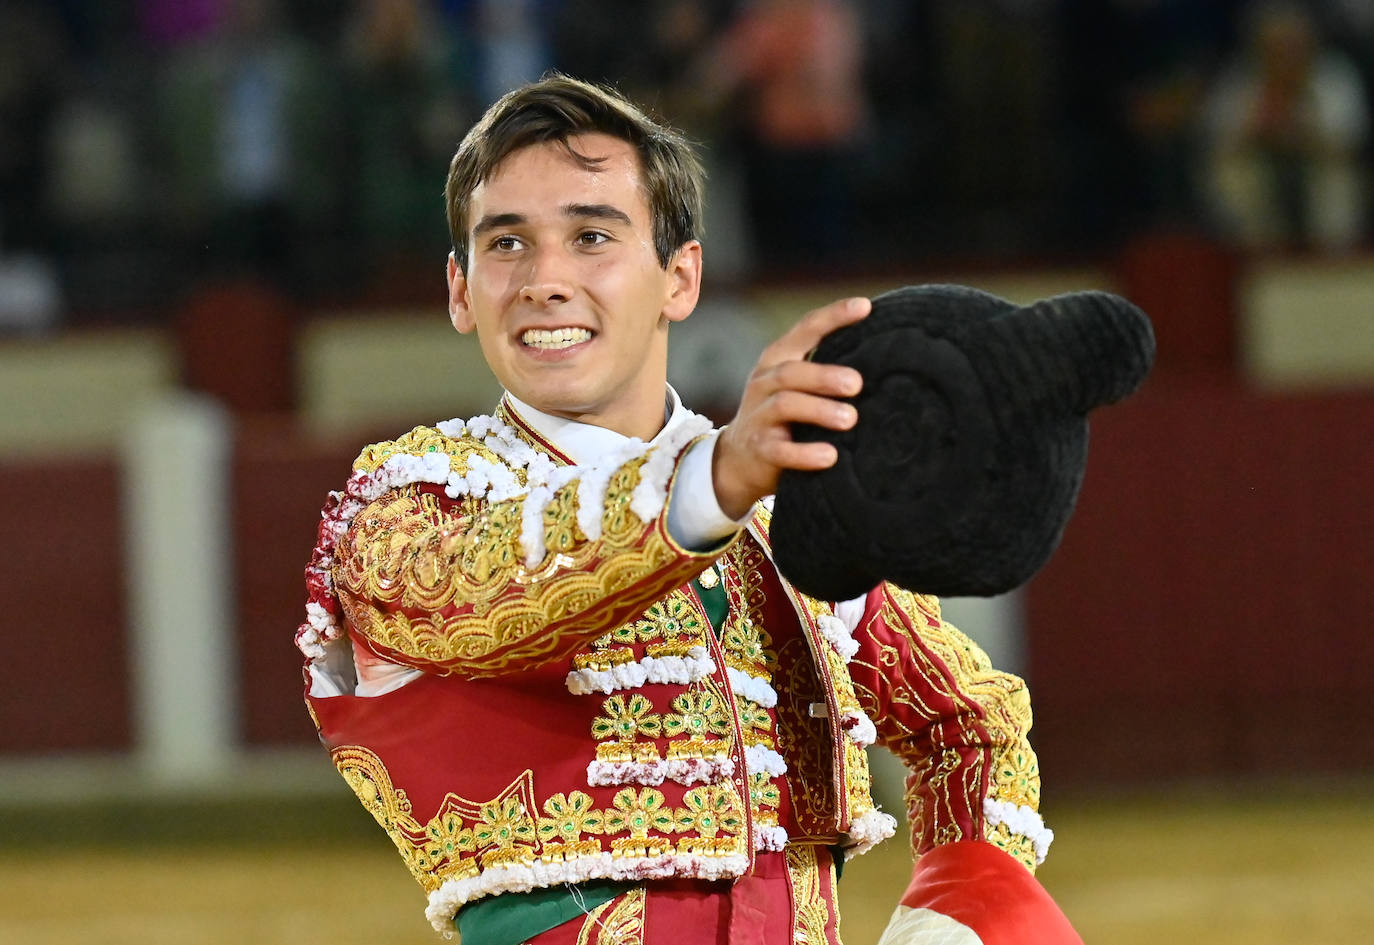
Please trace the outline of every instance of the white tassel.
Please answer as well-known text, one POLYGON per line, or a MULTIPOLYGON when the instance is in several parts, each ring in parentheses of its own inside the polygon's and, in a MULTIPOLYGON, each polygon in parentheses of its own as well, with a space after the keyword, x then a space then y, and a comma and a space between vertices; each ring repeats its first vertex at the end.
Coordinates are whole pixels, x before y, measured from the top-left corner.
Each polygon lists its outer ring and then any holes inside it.
POLYGON ((856 856, 864 854, 877 844, 889 838, 895 833, 897 824, 895 818, 875 808, 862 815, 851 823, 848 832, 849 844, 845 845, 847 856, 856 856))
POLYGON ((766 773, 772 777, 782 776, 788 769, 784 758, 775 750, 764 745, 751 745, 745 749, 748 774, 766 773))
POLYGON ((776 706, 778 697, 776 692, 768 681, 748 674, 733 667, 727 667, 727 673, 733 693, 752 701, 764 708, 772 708, 776 706))
POLYGON ((846 713, 842 716, 841 727, 848 738, 861 748, 865 748, 873 744, 877 738, 876 728, 871 720, 861 712, 852 711, 846 713))
POLYGON ((641 687, 647 683, 688 685, 707 677, 715 671, 716 664, 704 647, 692 647, 686 656, 655 657, 647 656, 638 662, 619 664, 606 670, 574 669, 568 673, 564 683, 574 695, 584 695, 596 692, 608 694, 614 691, 641 687))
POLYGON ((587 769, 588 783, 593 786, 611 786, 629 784, 657 786, 666 780, 685 785, 697 783, 715 783, 734 775, 735 761, 724 755, 711 758, 670 759, 645 762, 606 762, 595 760, 589 763, 587 769))
POLYGON ((756 849, 760 851, 773 852, 778 852, 784 849, 788 840, 786 829, 777 825, 760 828, 756 833, 756 849))
POLYGON ((661 511, 667 496, 667 484, 671 476, 678 455, 688 443, 711 430, 713 425, 704 417, 693 415, 655 444, 649 457, 640 470, 641 477, 632 494, 630 508, 640 519, 647 522, 656 518, 661 511))
POLYGON ((829 615, 823 615, 817 619, 817 627, 822 635, 845 661, 849 661, 857 653, 859 646, 845 622, 837 617, 829 615))
POLYGON ((984 799, 983 810, 987 823, 992 826, 1004 825, 1011 833, 1023 835, 1031 841, 1036 857, 1037 865, 1044 862, 1054 837, 1053 831, 1046 827, 1040 814, 1027 805, 1017 805, 1011 802, 988 797, 984 799))
POLYGON ((749 867, 749 857, 745 855, 714 856, 693 854, 666 854, 658 857, 628 858, 603 854, 560 862, 536 862, 530 865, 506 864, 489 867, 476 876, 446 881, 429 895, 426 916, 436 930, 452 938, 454 917, 461 906, 476 899, 505 892, 526 892, 534 889, 581 883, 594 879, 635 880, 676 877, 702 879, 712 881, 742 876, 749 867))

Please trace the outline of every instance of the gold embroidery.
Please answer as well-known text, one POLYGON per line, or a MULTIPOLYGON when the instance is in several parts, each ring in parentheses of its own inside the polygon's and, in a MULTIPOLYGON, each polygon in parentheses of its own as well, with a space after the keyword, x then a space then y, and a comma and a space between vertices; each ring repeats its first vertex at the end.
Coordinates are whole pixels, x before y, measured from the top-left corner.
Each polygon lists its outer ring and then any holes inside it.
POLYGON ((726 654, 727 665, 769 682, 776 662, 772 639, 763 626, 765 603, 763 569, 770 567, 763 552, 754 541, 738 541, 725 554, 724 580, 730 612, 721 634, 721 642, 726 654))
MULTIPOLYGON (((544 802, 543 809, 545 816, 538 819, 537 833, 541 841, 547 843, 555 841, 567 844, 577 843, 584 834, 601 834, 603 822, 601 812, 593 808, 593 799, 583 792, 574 791, 569 795, 558 793, 544 802)), ((600 849, 593 841, 592 846, 600 849)))
POLYGON ((480 855, 482 866, 489 867, 496 864, 527 863, 534 859, 533 845, 536 834, 534 822, 530 817, 525 804, 519 797, 505 796, 481 806, 477 821, 472 828, 474 841, 479 849, 486 847, 480 855))
POLYGON ((729 754, 729 747, 731 743, 729 739, 691 738, 677 739, 668 743, 667 748, 667 756, 670 760, 687 759, 726 758, 729 754))
POLYGON ((632 788, 626 788, 617 792, 612 801, 613 809, 605 812, 603 822, 607 831, 615 833, 629 831, 631 840, 645 840, 650 829, 668 835, 676 830, 676 820, 673 809, 664 807, 665 798, 661 791, 651 788, 642 788, 637 792, 632 788))
POLYGON ((489 462, 501 462, 495 453, 474 439, 455 440, 430 427, 418 426, 395 440, 370 445, 365 448, 353 464, 355 470, 366 473, 373 472, 392 456, 403 453, 417 455, 430 452, 443 452, 459 461, 465 472, 467 459, 475 455, 489 462))
MULTIPOLYGON (((924 681, 930 695, 922 695, 913 685, 899 681, 890 695, 891 701, 908 711, 889 715, 889 740, 897 742, 912 738, 923 741, 924 749, 907 759, 914 775, 908 779, 907 801, 914 846, 967 839, 963 825, 981 830, 982 836, 1033 868, 1033 852, 1024 837, 1010 835, 1004 827, 987 827, 981 809, 985 776, 988 795, 1038 808, 1040 783, 1036 758, 1026 739, 1031 720, 1029 697, 1020 678, 994 670, 988 657, 972 640, 941 619, 936 600, 888 586, 882 617, 894 635, 901 635, 908 619, 916 626, 907 639, 911 664, 901 671, 924 681), (922 721, 941 720, 940 732, 912 731, 899 722, 904 713, 922 721), (934 745, 928 743, 932 733, 939 738, 934 745)), ((891 677, 903 658, 897 647, 882 646, 877 670, 891 677)), ((861 693, 872 704, 872 693, 861 693)))
POLYGON ((735 835, 726 837, 706 838, 692 836, 681 838, 676 843, 677 852, 684 855, 705 856, 741 856, 746 852, 742 836, 735 835))
POLYGON ((526 770, 495 798, 479 803, 448 793, 433 818, 423 824, 416 820, 406 791, 395 788, 383 763, 375 754, 358 746, 339 748, 331 754, 337 768, 367 810, 391 838, 410 871, 428 894, 448 879, 473 877, 492 866, 553 863, 587 857, 601 857, 607 849, 597 837, 607 837, 612 855, 636 857, 660 856, 676 852, 700 856, 740 856, 745 852, 744 823, 738 795, 730 784, 697 787, 685 793, 681 808, 668 804, 664 793, 652 788, 623 788, 614 794, 610 808, 596 808, 592 797, 584 792, 557 793, 543 802, 541 816, 534 800, 532 771, 526 770), (668 835, 687 832, 675 843, 668 835))
POLYGON ((693 832, 706 839, 714 839, 719 831, 732 836, 743 830, 744 822, 737 804, 737 796, 733 790, 717 785, 692 788, 683 796, 686 807, 675 810, 676 829, 681 832, 693 832))
POLYGON ((843 742, 845 759, 846 789, 849 819, 851 823, 865 813, 874 809, 871 790, 871 779, 866 752, 850 739, 845 738, 843 742))
MULTIPOLYGON (((491 675, 568 656, 584 642, 634 616, 636 609, 679 588, 702 568, 702 559, 676 548, 653 522, 640 521, 628 508, 644 459, 628 461, 612 475, 602 513, 602 538, 589 542, 577 526, 577 483, 554 492, 543 513, 545 557, 534 570, 523 567, 523 497, 492 504, 468 498, 448 503, 436 497, 433 486, 412 485, 388 492, 362 510, 338 544, 334 576, 341 606, 351 626, 381 648, 423 668, 475 676, 491 675)), ((398 440, 369 447, 355 464, 359 472, 373 471, 394 454, 444 451, 460 474, 478 459, 500 466, 501 458, 472 438, 450 439, 429 428, 419 428, 398 440)), ((698 620, 682 594, 654 606, 668 609, 646 618, 668 630, 690 636, 698 620)), ((520 484, 526 470, 502 465, 520 484)))
POLYGON ((686 592, 678 590, 664 600, 651 605, 631 627, 621 628, 634 633, 639 641, 657 639, 672 641, 679 637, 700 638, 705 628, 686 592))
MULTIPOLYGON (((794 844, 786 847, 784 851, 788 877, 794 905, 792 941, 801 945, 826 945, 831 908, 822 892, 820 870, 814 846, 794 844)), ((839 917, 837 913, 835 919, 838 927, 839 917)))
POLYGON ((602 671, 608 670, 615 666, 635 662, 635 656, 633 650, 628 647, 618 647, 613 649, 607 649, 575 654, 573 658, 573 666, 577 669, 592 669, 602 671))
POLYGON ((1033 841, 1025 835, 1011 832, 1005 824, 1000 824, 995 827, 985 826, 984 831, 987 841, 1010 855, 1034 873, 1037 865, 1037 854, 1033 841))
POLYGON ((807 709, 812 702, 825 702, 825 694, 815 670, 806 641, 799 636, 786 640, 778 652, 778 671, 774 683, 777 693, 778 749, 786 759, 788 789, 800 837, 833 836, 836 828, 835 765, 825 720, 811 717, 807 709))
POLYGON ((395 844, 411 872, 427 893, 436 889, 445 878, 477 875, 480 861, 484 866, 496 861, 519 861, 533 858, 534 828, 527 811, 533 809, 532 774, 528 769, 495 799, 479 805, 451 793, 446 795, 436 815, 423 825, 413 818, 411 804, 404 791, 394 788, 384 765, 374 753, 358 747, 344 747, 331 752, 334 763, 354 793, 395 844))
POLYGON ((737 703, 740 723, 746 744, 764 744, 772 741, 772 720, 767 709, 744 697, 737 697, 737 703))
MULTIPOLYGON (((596 757, 599 762, 614 763, 636 762, 641 763, 653 763, 662 760, 657 746, 652 742, 634 742, 617 740, 597 745, 596 757)), ((670 747, 676 743, 670 743, 670 747)))
POLYGON ((641 886, 632 889, 623 895, 598 906, 587 915, 579 932, 578 945, 642 945, 644 930, 645 889, 641 886))
POLYGON ((671 568, 679 552, 651 530, 641 547, 583 566, 574 560, 556 561, 557 580, 535 577, 520 585, 521 570, 516 570, 516 586, 498 594, 476 587, 469 605, 454 613, 451 608, 435 613, 422 610, 412 616, 402 611, 380 611, 345 580, 338 580, 339 598, 350 624, 367 638, 417 664, 443 672, 459 670, 471 676, 493 675, 552 661, 574 650, 581 640, 620 618, 625 607, 621 594, 628 586, 639 585, 647 595, 677 582, 681 570, 690 569, 690 559, 671 568), (559 632, 549 632, 556 623, 559 632))
POLYGON ((693 648, 700 645, 697 641, 683 641, 668 643, 651 643, 645 647, 645 654, 658 659, 670 657, 684 658, 690 655, 693 648))
POLYGON ((630 647, 639 643, 647 643, 644 654, 658 658, 669 656, 687 656, 693 647, 704 645, 705 622, 701 617, 690 595, 679 587, 664 599, 654 603, 638 617, 593 640, 591 654, 579 654, 578 657, 594 660, 603 652, 633 652, 630 647))
POLYGON ((702 737, 708 734, 722 736, 730 734, 733 729, 725 702, 709 691, 695 691, 680 694, 672 700, 672 706, 677 712, 663 716, 663 733, 671 737, 686 733, 693 737, 702 737))
POLYGON ((613 739, 628 742, 640 735, 657 737, 663 733, 663 718, 652 712, 653 706, 649 699, 639 693, 635 693, 628 698, 620 695, 609 696, 603 703, 604 715, 594 718, 591 729, 592 734, 597 740, 613 739))
MULTIPOLYGON (((765 816, 769 812, 761 808, 779 808, 781 801, 781 792, 778 786, 767 773, 757 773, 750 776, 750 800, 756 809, 756 817, 765 816)), ((772 823, 777 824, 777 814, 775 809, 772 814, 772 823)))

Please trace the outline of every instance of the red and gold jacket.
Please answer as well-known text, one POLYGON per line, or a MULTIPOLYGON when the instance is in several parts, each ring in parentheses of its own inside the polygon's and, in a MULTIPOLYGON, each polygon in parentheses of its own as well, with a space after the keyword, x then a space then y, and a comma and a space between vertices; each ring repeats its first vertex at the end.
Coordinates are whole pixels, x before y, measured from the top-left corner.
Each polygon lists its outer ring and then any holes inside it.
POLYGON ((1037 816, 1040 777, 1026 737, 1031 709, 1021 680, 994 670, 978 646, 942 620, 936 600, 884 585, 837 609, 794 591, 770 564, 766 507, 726 546, 704 554, 678 547, 665 526, 678 460, 709 423, 689 423, 647 445, 635 440, 594 466, 572 466, 504 404, 496 416, 442 423, 363 450, 345 491, 330 495, 307 580, 311 599, 296 641, 307 656, 307 705, 338 770, 396 846, 429 898, 427 916, 443 931, 463 904, 489 895, 603 878, 734 878, 748 873, 755 853, 797 843, 844 844, 853 856, 894 833, 895 821, 873 803, 865 747, 876 740, 906 760, 913 847, 918 854, 961 840, 992 844, 1033 870, 1050 838, 1037 816), (353 649, 420 671, 404 686, 366 697, 318 684, 326 671, 346 677, 353 649), (723 588, 726 615, 713 626, 702 597, 723 588))

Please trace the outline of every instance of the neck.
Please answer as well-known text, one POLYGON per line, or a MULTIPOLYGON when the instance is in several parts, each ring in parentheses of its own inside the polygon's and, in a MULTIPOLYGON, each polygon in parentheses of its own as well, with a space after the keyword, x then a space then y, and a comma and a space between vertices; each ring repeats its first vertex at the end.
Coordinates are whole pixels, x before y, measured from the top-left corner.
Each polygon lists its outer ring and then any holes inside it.
POLYGON ((516 417, 523 416, 537 434, 553 442, 561 442, 565 434, 563 424, 579 424, 597 428, 623 437, 637 437, 648 443, 662 431, 673 416, 679 402, 675 393, 665 383, 663 399, 651 422, 644 422, 637 426, 629 426, 623 423, 610 421, 599 415, 570 411, 549 411, 521 401, 509 392, 506 397, 516 417))

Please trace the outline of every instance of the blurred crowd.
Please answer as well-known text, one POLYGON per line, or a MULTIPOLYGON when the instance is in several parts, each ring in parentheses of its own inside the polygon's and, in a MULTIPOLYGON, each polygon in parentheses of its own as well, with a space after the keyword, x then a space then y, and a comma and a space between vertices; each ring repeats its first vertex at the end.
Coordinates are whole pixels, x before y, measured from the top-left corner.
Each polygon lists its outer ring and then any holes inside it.
POLYGON ((712 180, 708 243, 713 278, 802 278, 913 266, 947 256, 1010 259, 1103 252, 1151 228, 1188 227, 1244 249, 1350 252, 1370 237, 1370 96, 1374 79, 1374 4, 1363 0, 536 0, 0 0, 0 325, 48 324, 96 317, 155 318, 193 283, 248 271, 300 298, 344 300, 401 273, 431 272, 436 293, 447 240, 441 195, 448 159, 470 122, 501 92, 552 69, 614 84, 701 141, 712 180))

